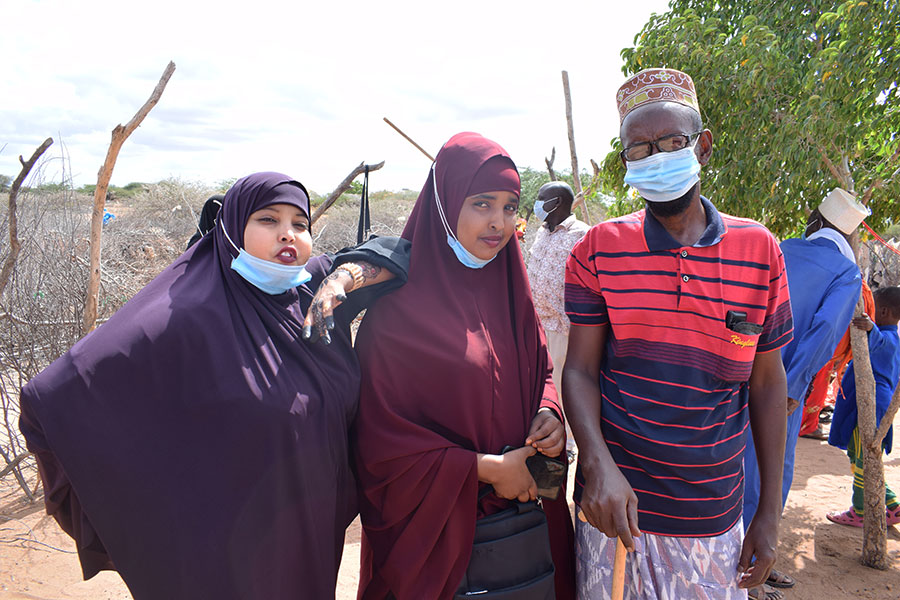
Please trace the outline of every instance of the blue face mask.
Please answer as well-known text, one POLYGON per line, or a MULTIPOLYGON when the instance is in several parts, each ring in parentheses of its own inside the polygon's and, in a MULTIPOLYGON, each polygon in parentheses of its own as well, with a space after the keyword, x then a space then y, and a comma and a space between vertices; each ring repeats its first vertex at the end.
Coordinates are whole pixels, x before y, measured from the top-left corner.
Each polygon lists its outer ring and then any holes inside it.
POLYGON ((492 261, 496 256, 486 260, 478 258, 466 249, 456 237, 450 228, 440 202, 436 181, 436 173, 432 164, 432 171, 435 201, 440 219, 447 234, 447 242, 454 254, 461 264, 469 268, 476 269, 480 269, 492 261))
POLYGON ((448 244, 461 264, 472 269, 480 269, 482 268, 493 260, 493 258, 485 260, 477 257, 464 248, 462 244, 454 237, 450 234, 448 234, 447 239, 448 244))
POLYGON ((626 161, 627 172, 624 179, 625 183, 636 189, 642 198, 651 202, 667 202, 679 198, 689 191, 699 180, 700 164, 694 152, 694 146, 671 152, 660 152, 635 161, 626 161))
POLYGON ((234 257, 230 266, 248 282, 263 291, 271 295, 277 295, 299 286, 311 280, 311 275, 306 269, 306 265, 284 265, 258 258, 237 247, 233 242, 222 224, 222 229, 229 242, 239 252, 238 256, 234 257))
POLYGON ((553 198, 549 200, 536 200, 534 204, 533 211, 537 218, 543 221, 554 211, 558 208, 558 203, 554 208, 547 212, 544 208, 545 203, 551 201, 555 200, 558 198, 553 198))

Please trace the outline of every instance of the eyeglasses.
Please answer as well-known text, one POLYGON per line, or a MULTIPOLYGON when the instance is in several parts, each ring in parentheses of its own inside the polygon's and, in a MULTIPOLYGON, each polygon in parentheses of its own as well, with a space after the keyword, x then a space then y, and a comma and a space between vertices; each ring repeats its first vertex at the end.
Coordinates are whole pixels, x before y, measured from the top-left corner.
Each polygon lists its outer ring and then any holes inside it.
POLYGON ((662 137, 654 141, 638 143, 628 147, 620 152, 622 159, 626 161, 635 161, 651 156, 653 147, 659 152, 672 152, 683 149, 690 146, 702 131, 698 131, 690 134, 673 134, 662 137))

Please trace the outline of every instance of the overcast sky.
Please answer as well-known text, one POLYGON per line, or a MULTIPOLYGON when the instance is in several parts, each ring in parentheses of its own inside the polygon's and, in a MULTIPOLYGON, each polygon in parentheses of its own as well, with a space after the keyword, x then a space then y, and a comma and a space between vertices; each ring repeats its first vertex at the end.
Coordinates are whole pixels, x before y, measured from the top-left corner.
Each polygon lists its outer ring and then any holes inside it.
POLYGON ((115 125, 126 123, 147 99, 170 59, 177 67, 158 105, 123 145, 111 183, 154 182, 170 177, 211 184, 261 170, 284 171, 320 194, 330 192, 358 163, 386 161, 385 167, 371 176, 372 189, 419 189, 427 176, 429 161, 381 120, 388 117, 434 155, 451 134, 474 130, 502 144, 520 167, 544 168, 544 158, 556 146, 556 167, 570 167, 561 77, 562 69, 569 71, 579 165, 589 169, 589 158, 601 160, 619 129, 613 94, 622 82, 620 50, 629 45, 652 12, 665 12, 668 0, 517 2, 455 0, 451 2, 296 2, 261 0, 239 2, 47 0, 10 0, 3 3, 3 32, 0 39, 4 84, 0 102, 0 173, 14 177, 19 171, 18 155, 28 157, 47 136, 54 138, 42 176, 44 181, 61 181, 63 164, 78 186, 95 182, 115 125))

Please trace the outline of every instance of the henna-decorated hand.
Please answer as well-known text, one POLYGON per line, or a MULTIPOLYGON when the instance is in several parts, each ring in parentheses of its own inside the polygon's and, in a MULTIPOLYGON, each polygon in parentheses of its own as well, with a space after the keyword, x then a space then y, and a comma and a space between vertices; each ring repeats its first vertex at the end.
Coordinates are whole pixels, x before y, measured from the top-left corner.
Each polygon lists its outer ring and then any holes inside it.
POLYGON ((330 331, 334 329, 334 323, 333 310, 346 300, 346 290, 353 287, 353 278, 347 271, 338 270, 328 276, 323 280, 315 294, 311 303, 305 319, 302 334, 303 339, 314 342, 321 338, 326 345, 331 343, 330 331))

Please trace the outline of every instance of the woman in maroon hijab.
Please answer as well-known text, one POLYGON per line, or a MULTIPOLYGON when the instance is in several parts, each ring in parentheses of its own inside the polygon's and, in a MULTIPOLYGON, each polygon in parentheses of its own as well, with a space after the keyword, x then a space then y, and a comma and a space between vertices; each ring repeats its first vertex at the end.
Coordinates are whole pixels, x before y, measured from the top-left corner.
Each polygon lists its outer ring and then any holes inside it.
POLYGON ((403 245, 382 237, 372 250, 310 257, 309 200, 304 186, 279 173, 259 173, 238 180, 226 195, 215 228, 159 275, 101 327, 87 335, 22 389, 20 427, 39 464, 47 510, 75 540, 85 579, 104 569, 118 570, 136 599, 264 599, 333 598, 345 529, 356 514, 356 487, 349 461, 348 428, 356 412, 360 370, 350 343, 349 323, 360 308, 356 291, 334 314, 333 344, 312 347, 300 340, 315 288, 328 276, 342 282, 344 289, 370 282, 357 264, 330 275, 336 260, 363 259, 392 269, 403 278, 403 245))
MULTIPOLYGON (((499 145, 474 133, 458 133, 441 150, 402 235, 412 243, 409 279, 403 288, 378 300, 365 317, 356 342, 363 374, 359 414, 352 435, 360 488, 360 509, 364 531, 359 598, 451 599, 465 572, 472 549, 476 520, 509 506, 510 499, 533 500, 537 489, 524 460, 538 450, 555 457, 563 451, 565 435, 543 334, 535 313, 519 244, 509 242, 514 233, 520 183, 514 163, 499 145), (492 484, 495 492, 478 501, 480 487, 492 484), (507 444, 518 449, 500 456, 507 444)), ((555 502, 543 501, 549 524, 558 598, 574 598, 573 528, 564 493, 555 502)))

